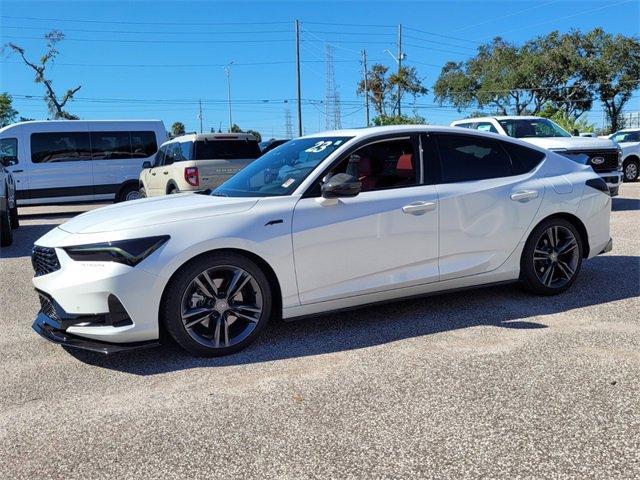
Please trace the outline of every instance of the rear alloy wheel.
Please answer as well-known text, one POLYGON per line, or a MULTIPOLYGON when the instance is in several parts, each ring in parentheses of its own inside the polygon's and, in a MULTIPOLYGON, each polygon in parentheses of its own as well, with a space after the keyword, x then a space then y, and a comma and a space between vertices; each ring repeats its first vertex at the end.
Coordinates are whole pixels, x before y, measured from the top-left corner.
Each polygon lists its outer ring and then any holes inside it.
POLYGON ((538 226, 531 235, 526 243, 521 262, 521 277, 526 287, 532 292, 545 295, 552 295, 560 293, 569 288, 576 278, 581 266, 583 249, 580 236, 573 225, 564 219, 551 219, 538 226))
POLYGON ((624 172, 624 180, 627 182, 634 182, 638 180, 640 170, 638 161, 633 159, 629 159, 631 160, 626 161, 624 167, 623 174, 624 172))
POLYGON ((190 352, 198 355, 213 356, 225 355, 240 350, 253 341, 269 319, 271 307, 271 293, 268 281, 261 270, 252 262, 243 256, 232 254, 211 254, 187 265, 172 281, 168 288, 165 300, 165 325, 177 343, 190 352))

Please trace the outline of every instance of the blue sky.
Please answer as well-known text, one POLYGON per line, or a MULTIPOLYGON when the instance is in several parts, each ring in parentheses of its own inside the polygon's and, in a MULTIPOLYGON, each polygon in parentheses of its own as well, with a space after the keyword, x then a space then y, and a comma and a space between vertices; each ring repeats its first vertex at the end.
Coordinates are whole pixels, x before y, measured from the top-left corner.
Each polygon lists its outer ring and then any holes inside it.
MULTIPOLYGON (((0 6, 0 39, 3 44, 9 41, 22 45, 32 59, 40 56, 44 50, 43 34, 55 27, 68 36, 59 46, 60 54, 50 73, 57 90, 83 85, 69 111, 87 119, 132 118, 161 118, 168 128, 174 121, 182 121, 189 132, 199 129, 198 100, 202 98, 204 130, 228 126, 226 78, 223 65, 230 63, 234 124, 260 131, 265 137, 279 137, 285 134, 285 110, 289 108, 296 133, 294 19, 300 19, 302 31, 302 73, 303 121, 305 133, 324 129, 325 53, 326 43, 333 45, 335 79, 341 98, 344 127, 364 125, 363 99, 354 93, 361 74, 360 51, 366 48, 370 64, 376 62, 395 68, 394 59, 383 50, 396 51, 397 24, 403 24, 403 42, 408 64, 415 66, 428 89, 432 86, 443 64, 449 60, 462 60, 472 55, 478 44, 498 35, 516 44, 552 30, 589 29, 600 26, 609 32, 637 36, 640 23, 640 2, 636 0, 584 1, 554 0, 526 1, 358 1, 324 2, 302 1, 273 2, 101 1, 44 2, 3 0, 0 6)), ((46 119, 46 108, 42 99, 42 86, 34 83, 32 73, 13 55, 5 53, 0 60, 0 89, 14 95, 14 104, 22 116, 46 119)), ((437 108, 431 94, 418 99, 418 112, 432 124, 445 124, 464 115, 451 108, 437 108)), ((602 108, 596 104, 588 119, 597 124, 602 124, 602 108)), ((636 95, 629 109, 640 111, 640 97, 636 95)))

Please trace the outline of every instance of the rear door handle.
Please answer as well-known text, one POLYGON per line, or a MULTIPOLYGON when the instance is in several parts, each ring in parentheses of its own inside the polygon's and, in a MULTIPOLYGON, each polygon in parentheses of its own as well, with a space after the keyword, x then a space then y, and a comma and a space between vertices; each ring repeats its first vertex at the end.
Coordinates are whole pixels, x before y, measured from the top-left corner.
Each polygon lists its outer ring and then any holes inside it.
POLYGON ((403 213, 408 214, 417 215, 421 215, 429 211, 435 210, 436 206, 436 202, 417 201, 403 207, 402 208, 403 213))
POLYGON ((511 194, 510 197, 512 200, 524 203, 529 201, 538 197, 538 192, 534 190, 525 190, 521 191, 518 191, 511 194))
POLYGON ((164 171, 163 174, 167 175, 168 173, 168 171, 164 171))
POLYGON ((21 173, 24 171, 21 169, 18 169, 10 171, 12 173, 21 173))

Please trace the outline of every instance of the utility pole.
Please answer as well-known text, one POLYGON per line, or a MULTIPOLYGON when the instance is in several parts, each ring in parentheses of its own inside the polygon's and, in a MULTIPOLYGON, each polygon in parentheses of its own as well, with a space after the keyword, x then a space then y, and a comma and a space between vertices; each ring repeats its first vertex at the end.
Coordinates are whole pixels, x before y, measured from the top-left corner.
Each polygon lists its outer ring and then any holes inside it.
POLYGON ((301 136, 303 135, 302 119, 301 98, 301 81, 300 58, 300 27, 299 20, 295 20, 296 48, 296 65, 297 87, 297 106, 298 128, 298 135, 301 136))
POLYGON ((398 46, 398 77, 399 81, 398 88, 398 116, 401 116, 401 72, 403 55, 402 50, 402 24, 398 24, 398 38, 397 42, 398 46))
POLYGON ((200 99, 199 101, 199 112, 198 117, 200 121, 200 133, 203 133, 203 120, 202 107, 202 103, 200 99))
POLYGON ((364 82, 365 104, 365 112, 366 126, 369 126, 370 120, 369 106, 368 87, 368 76, 367 61, 367 57, 366 50, 362 50, 362 56, 364 75, 364 82))
POLYGON ((231 96, 231 92, 230 71, 230 67, 233 63, 233 61, 232 60, 225 68, 226 75, 227 79, 228 93, 228 109, 229 123, 229 127, 228 131, 231 132, 232 126, 233 125, 232 120, 231 96))

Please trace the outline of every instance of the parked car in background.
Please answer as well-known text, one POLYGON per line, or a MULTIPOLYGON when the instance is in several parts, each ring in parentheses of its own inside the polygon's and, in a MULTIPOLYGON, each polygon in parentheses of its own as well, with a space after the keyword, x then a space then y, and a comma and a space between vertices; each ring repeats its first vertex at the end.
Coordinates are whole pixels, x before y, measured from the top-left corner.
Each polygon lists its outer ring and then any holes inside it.
POLYGON ((549 119, 532 116, 495 116, 464 119, 452 122, 451 126, 468 128, 518 138, 524 141, 558 153, 578 162, 590 165, 593 169, 607 184, 612 196, 617 196, 622 179, 622 154, 620 149, 612 140, 586 137, 575 137, 549 119))
POLYGON ((640 129, 636 128, 631 128, 618 131, 607 137, 618 144, 622 150, 622 169, 625 181, 633 182, 638 180, 640 169, 640 129))
POLYGON ((15 193, 15 183, 11 173, 8 169, 16 160, 16 147, 15 142, 2 139, 0 142, 0 246, 8 246, 12 244, 13 238, 13 234, 12 230, 19 227, 18 211, 15 193))
POLYGON ((139 189, 141 197, 147 197, 213 188, 219 185, 260 156, 261 152, 256 137, 245 133, 206 133, 204 134, 189 134, 177 137, 163 144, 160 148, 154 160, 145 162, 139 178, 139 189))
MULTIPOLYGON (((186 195, 173 195, 105 207, 71 219, 36 241, 32 258, 36 272, 33 281, 43 305, 32 327, 51 342, 108 353, 157 344, 161 330, 169 334, 185 349, 197 355, 221 355, 238 351, 254 341, 271 317, 289 319, 401 298, 499 282, 520 281, 536 295, 555 295, 571 287, 578 275, 583 261, 611 249, 610 222, 611 199, 606 183, 589 167, 549 151, 515 139, 454 128, 422 126, 393 126, 333 131, 297 138, 267 153, 214 190, 186 195)), ((580 285, 584 289, 600 287, 593 278, 594 285, 580 285)))
POLYGON ((259 143, 260 149, 261 149, 261 153, 264 154, 273 149, 289 141, 291 139, 269 139, 271 140, 264 141, 259 143))
POLYGON ((166 139, 166 132, 162 121, 156 120, 95 121, 57 120, 53 121, 33 121, 17 123, 0 129, 0 141, 11 143, 17 152, 16 160, 9 168, 16 182, 16 196, 19 204, 44 204, 101 200, 123 201, 138 198, 138 177, 144 161, 155 157, 157 147, 166 139))

